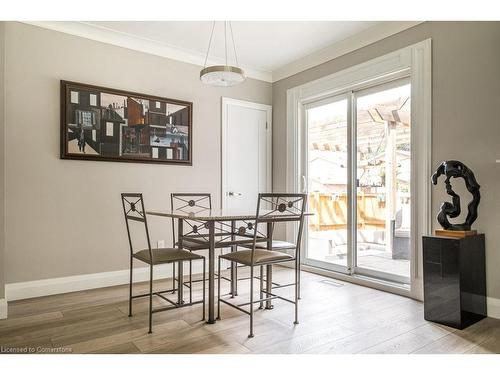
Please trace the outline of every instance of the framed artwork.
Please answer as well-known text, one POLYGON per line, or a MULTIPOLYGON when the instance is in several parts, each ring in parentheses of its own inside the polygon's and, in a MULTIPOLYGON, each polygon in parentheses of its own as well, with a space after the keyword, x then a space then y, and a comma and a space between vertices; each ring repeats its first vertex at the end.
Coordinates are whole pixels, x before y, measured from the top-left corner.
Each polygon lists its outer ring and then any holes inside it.
POLYGON ((61 81, 61 139, 60 158, 67 159, 170 164, 192 165, 192 103, 183 101, 66 81, 61 81))

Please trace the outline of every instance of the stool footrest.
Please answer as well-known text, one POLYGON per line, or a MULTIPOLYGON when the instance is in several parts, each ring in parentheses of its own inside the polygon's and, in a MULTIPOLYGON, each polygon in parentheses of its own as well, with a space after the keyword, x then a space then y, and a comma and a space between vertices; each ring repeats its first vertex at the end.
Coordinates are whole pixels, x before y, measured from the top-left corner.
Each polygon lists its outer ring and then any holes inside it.
POLYGON ((152 310, 152 313, 160 312, 174 309, 179 308, 186 307, 198 304, 203 303, 202 299, 201 301, 197 301, 190 303, 185 303, 180 305, 176 304, 174 306, 170 306, 161 308, 155 309, 152 310))

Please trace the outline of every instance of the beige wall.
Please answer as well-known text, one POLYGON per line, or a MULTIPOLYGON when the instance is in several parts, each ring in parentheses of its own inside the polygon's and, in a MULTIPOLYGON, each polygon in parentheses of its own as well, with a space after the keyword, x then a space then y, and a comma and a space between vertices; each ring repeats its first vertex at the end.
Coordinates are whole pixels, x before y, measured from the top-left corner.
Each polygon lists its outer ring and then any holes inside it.
MULTIPOLYGON (((5 270, 7 283, 126 269, 128 265, 128 247, 119 193, 137 191, 145 193, 147 207, 169 208, 169 193, 175 191, 207 191, 213 194, 216 206, 220 203, 221 174, 220 169, 220 109, 222 96, 270 104, 272 93, 271 84, 249 79, 244 84, 228 89, 213 88, 202 85, 199 80, 199 67, 22 24, 9 22, 6 26, 6 86, 7 90, 6 173, 6 237, 5 270), (69 80, 185 100, 193 102, 194 109, 193 166, 178 166, 59 160, 59 83, 60 79, 69 80)), ((152 222, 152 239, 170 239, 170 222, 157 219, 152 222)))
MULTIPOLYGON (((428 38, 432 38, 432 72, 433 76, 432 119, 432 151, 433 169, 441 160, 454 159, 461 160, 473 170, 481 187, 482 199, 479 209, 479 218, 474 227, 486 234, 488 297, 500 298, 500 274, 497 269, 500 264, 500 164, 495 164, 495 160, 500 158, 500 122, 497 115, 500 104, 500 22, 427 22, 368 46, 273 84, 273 157, 273 185, 276 190, 286 189, 286 90, 428 38)), ((441 202, 447 198, 442 185, 433 189, 432 198, 433 215, 437 214, 441 202)), ((466 201, 461 204, 466 210, 466 201)))
POLYGON ((4 38, 5 31, 4 22, 0 22, 0 299, 4 298, 5 293, 4 282, 4 244, 5 240, 4 233, 4 202, 5 194, 4 185, 5 181, 4 170, 4 157, 5 153, 4 140, 4 133, 5 129, 4 122, 4 114, 5 116, 4 105, 5 91, 4 82, 4 59, 5 55, 4 51, 5 47, 4 38))
MULTIPOLYGON (((7 283, 125 269, 127 265, 127 244, 118 193, 125 191, 143 191, 150 207, 168 207, 168 194, 173 191, 205 190, 214 194, 215 204, 220 204, 220 96, 225 96, 269 104, 273 102, 274 190, 284 190, 286 178, 286 90, 427 38, 433 38, 433 165, 444 159, 459 159, 473 169, 482 188, 483 198, 476 227, 487 234, 488 295, 500 299, 500 276, 496 270, 500 257, 498 246, 500 239, 500 201, 496 198, 500 187, 500 165, 493 163, 499 156, 500 125, 495 112, 500 106, 500 23, 461 23, 428 22, 271 85, 254 79, 232 89, 220 89, 203 86, 197 79, 199 67, 18 23, 7 22, 5 26, 6 50, 6 132, 5 136, 6 222, 4 263, 0 246, 0 294, 4 292, 1 281, 3 267, 7 283), (64 79, 192 101, 194 105, 193 167, 59 160, 59 82, 64 79)), ((158 220, 152 222, 154 239, 170 239, 167 222, 158 220)), ((441 187, 433 189, 433 211, 434 215, 445 196, 441 187)), ((0 44, 3 30, 0 25, 0 44)))

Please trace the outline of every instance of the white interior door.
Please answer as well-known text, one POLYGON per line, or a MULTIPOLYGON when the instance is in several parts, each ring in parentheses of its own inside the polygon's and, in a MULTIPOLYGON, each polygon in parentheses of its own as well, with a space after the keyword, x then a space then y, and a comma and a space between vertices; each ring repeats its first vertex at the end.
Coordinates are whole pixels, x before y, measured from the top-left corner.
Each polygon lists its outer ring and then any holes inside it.
POLYGON ((258 192, 271 192, 271 165, 272 160, 271 145, 271 106, 236 100, 223 97, 222 106, 222 207, 228 209, 242 211, 251 211, 256 209, 258 192))

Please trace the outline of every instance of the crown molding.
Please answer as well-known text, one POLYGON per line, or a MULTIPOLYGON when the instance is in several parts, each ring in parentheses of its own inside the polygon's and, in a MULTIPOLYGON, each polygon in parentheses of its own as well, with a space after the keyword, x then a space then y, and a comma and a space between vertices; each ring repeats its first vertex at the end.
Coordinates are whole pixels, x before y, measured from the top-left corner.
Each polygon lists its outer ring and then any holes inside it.
MULTIPOLYGON (((137 36, 103 27, 82 22, 72 21, 23 21, 23 23, 84 38, 155 55, 195 65, 202 67, 204 65, 205 55, 191 50, 184 49, 154 40, 137 36)), ((267 82, 272 82, 272 73, 267 71, 241 66, 247 77, 267 82)), ((213 65, 224 65, 224 59, 209 58, 206 64, 213 65)))
POLYGON ((329 46, 323 49, 310 54, 294 61, 272 72, 272 81, 275 82, 286 78, 334 59, 338 57, 346 54, 393 35, 422 23, 422 21, 391 21, 376 25, 361 32, 329 46))
MULTIPOLYGON (((70 21, 23 21, 23 23, 113 45, 159 56, 203 67, 205 55, 194 51, 181 48, 154 40, 137 36, 84 22, 70 21)), ((417 25, 422 21, 392 21, 379 24, 343 40, 335 43, 323 49, 298 59, 271 72, 243 66, 242 67, 247 77, 267 82, 276 82, 341 56, 417 25)), ((207 64, 212 65, 225 64, 222 59, 209 58, 207 64)))

